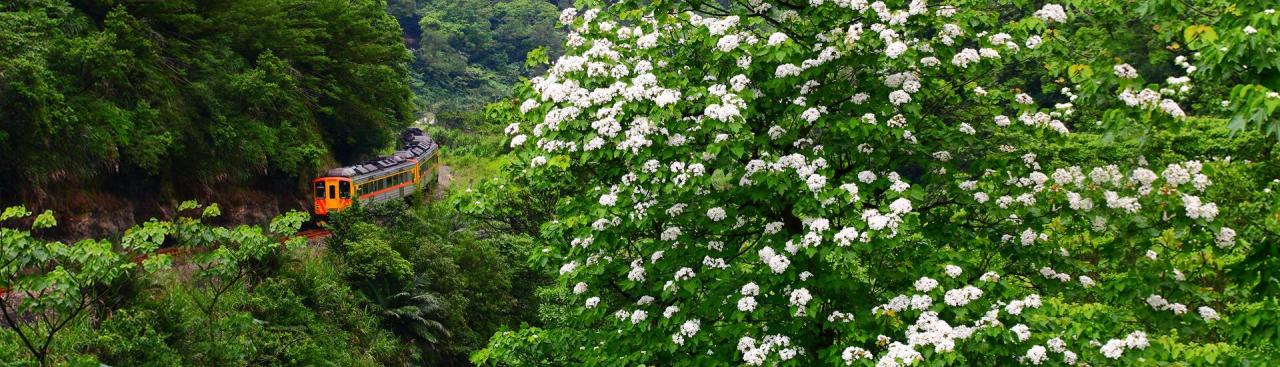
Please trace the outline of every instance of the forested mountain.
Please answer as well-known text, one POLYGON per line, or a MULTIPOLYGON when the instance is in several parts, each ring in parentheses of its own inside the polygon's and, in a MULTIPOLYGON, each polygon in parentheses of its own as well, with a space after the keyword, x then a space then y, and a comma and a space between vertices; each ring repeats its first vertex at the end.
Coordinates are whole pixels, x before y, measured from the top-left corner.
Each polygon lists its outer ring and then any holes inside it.
POLYGON ((552 58, 559 55, 564 34, 555 22, 560 8, 572 5, 570 0, 390 0, 388 8, 404 28, 406 45, 412 52, 413 89, 424 112, 480 110, 484 104, 509 95, 520 78, 535 75, 539 70, 525 67, 526 53, 542 47, 552 58))
POLYGON ((0 149, 0 201, 41 202, 53 200, 71 188, 106 191, 111 195, 127 192, 190 197, 242 186, 276 186, 292 192, 298 178, 308 177, 334 161, 348 161, 373 154, 391 142, 391 134, 412 120, 411 92, 406 81, 410 56, 401 43, 401 32, 382 1, 284 0, 180 1, 17 0, 0 3, 0 149))

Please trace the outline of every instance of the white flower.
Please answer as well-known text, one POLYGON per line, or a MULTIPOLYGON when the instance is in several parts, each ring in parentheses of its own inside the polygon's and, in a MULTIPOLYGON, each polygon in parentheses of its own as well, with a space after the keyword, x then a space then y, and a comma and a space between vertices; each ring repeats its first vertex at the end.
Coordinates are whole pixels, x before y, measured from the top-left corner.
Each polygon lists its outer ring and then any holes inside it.
POLYGON ((1211 321, 1219 320, 1220 318, 1219 314, 1212 308, 1206 306, 1202 306, 1197 309, 1199 314, 1206 322, 1211 321))
POLYGON ((1164 112, 1176 118, 1182 118, 1186 116, 1185 113, 1176 102, 1170 99, 1162 99, 1159 104, 1159 108, 1164 112))
POLYGON ((808 122, 812 123, 817 121, 822 115, 822 110, 817 108, 809 108, 801 114, 801 118, 808 122))
POLYGON ((855 240, 859 238, 859 234, 855 228, 851 227, 845 227, 840 230, 837 234, 833 236, 833 240, 840 246, 848 246, 855 240))
POLYGON ((886 46, 885 53, 889 58, 897 58, 908 50, 908 46, 904 43, 899 41, 895 41, 890 43, 886 46))
POLYGON ((1046 4, 1039 10, 1034 13, 1034 16, 1042 20, 1047 23, 1060 22, 1066 21, 1067 16, 1063 7, 1057 4, 1046 4))
POLYGON ((782 64, 777 67, 775 73, 775 77, 781 78, 791 76, 796 76, 800 74, 801 70, 800 68, 794 65, 790 64, 782 64))
POLYGON ((1257 33, 1257 31, 1254 27, 1250 26, 1246 26, 1243 28, 1243 32, 1247 35, 1251 35, 1257 33))
POLYGON ((1223 248, 1228 248, 1234 245, 1235 241, 1236 232, 1232 229, 1227 227, 1222 227, 1216 236, 1216 243, 1218 247, 1223 248))
POLYGON ((576 261, 572 261, 570 262, 565 264, 560 268, 559 273, 562 275, 572 272, 576 269, 578 265, 576 261))
POLYGON ((1020 241, 1023 246, 1028 246, 1033 245, 1038 238, 1038 234, 1028 227, 1027 229, 1022 232, 1020 236, 1020 241))
POLYGON ((585 303, 585 307, 589 309, 595 308, 599 303, 600 299, 599 297, 591 297, 587 299, 585 303))
POLYGON ((799 288, 801 289, 793 290, 790 294, 790 303, 792 306, 801 307, 803 308, 813 298, 808 290, 804 288, 799 288))
POLYGON ((737 305, 738 309, 743 312, 751 312, 755 310, 757 304, 755 298, 750 296, 746 296, 748 297, 743 297, 738 300, 737 305))
POLYGON ((735 49, 739 46, 740 42, 739 36, 735 34, 723 36, 717 43, 717 49, 722 52, 729 52, 735 49))
POLYGON ((947 291, 944 295, 944 302, 949 305, 954 307, 963 306, 981 297, 983 293, 981 289, 971 286, 967 286, 963 288, 954 289, 947 291))
POLYGON ((1042 42, 1041 37, 1033 35, 1029 37, 1025 42, 1025 46, 1029 49, 1034 49, 1038 47, 1042 42))
POLYGON ((1029 95, 1025 93, 1020 93, 1015 96, 1015 101, 1020 104, 1029 105, 1034 104, 1034 99, 1029 95))
POLYGON ((1138 77, 1137 70, 1130 65, 1126 63, 1122 63, 1114 66, 1113 69, 1115 75, 1121 78, 1128 79, 1134 79, 1138 77))
POLYGON ((1005 305, 1005 312, 1014 315, 1020 315, 1025 307, 1025 302, 1021 300, 1012 301, 1005 305))
POLYGON ((1086 287, 1084 288, 1089 288, 1095 285, 1095 281, 1091 278, 1087 276, 1082 275, 1078 277, 1078 279, 1082 286, 1086 287))
POLYGON ((630 320, 631 320, 632 324, 637 324, 647 319, 647 312, 643 310, 637 310, 631 314, 630 320))
POLYGON ((926 295, 913 295, 910 300, 911 308, 915 310, 926 310, 932 306, 933 301, 931 297, 926 295))
POLYGON ((775 46, 781 44, 790 38, 785 34, 780 32, 775 32, 769 36, 767 43, 768 46, 775 46))
POLYGON ((974 200, 978 202, 979 203, 984 203, 988 201, 989 200, 989 196, 987 193, 983 192, 978 192, 974 194, 974 200))
POLYGON ((1000 277, 997 273, 993 272, 987 272, 978 278, 982 281, 987 282, 995 282, 999 281, 1000 277))
POLYGON ((789 267, 790 261, 785 255, 777 254, 770 248, 766 247, 759 251, 761 259, 767 264, 774 273, 782 273, 789 267))
POLYGON ((1055 353, 1061 353, 1065 351, 1066 344, 1064 340, 1059 337, 1055 337, 1047 341, 1046 344, 1049 350, 1055 353))
POLYGON ((668 227, 660 236, 660 238, 665 241, 674 241, 682 234, 682 230, 678 227, 668 227))
POLYGON ((962 274, 962 270, 960 267, 953 265, 945 265, 945 271, 946 275, 953 278, 957 277, 962 274))
POLYGON ((779 233, 782 229, 784 225, 782 222, 772 222, 765 225, 764 232, 766 234, 774 234, 779 233))
POLYGON ((980 60, 980 56, 976 50, 970 48, 966 48, 953 56, 951 63, 962 68, 967 68, 971 64, 980 60))
POLYGON ((1161 296, 1153 294, 1146 298, 1146 303, 1154 309, 1161 310, 1165 309, 1168 305, 1168 302, 1161 296))
POLYGON ((510 142, 510 148, 514 148, 521 145, 527 140, 527 136, 523 134, 521 134, 512 138, 510 142))
POLYGON ((691 268, 687 267, 681 267, 676 273, 674 277, 676 281, 686 280, 691 279, 697 275, 691 268))
POLYGON ((872 183, 877 179, 877 175, 875 173, 868 171, 861 171, 858 175, 859 181, 865 183, 872 183))
POLYGON ((559 16, 559 22, 562 24, 568 25, 572 23, 577 14, 577 9, 573 7, 569 7, 563 10, 562 10, 559 16))
POLYGON ((937 287, 939 283, 935 280, 927 277, 923 277, 914 282, 914 286, 917 291, 922 292, 928 292, 937 287))
POLYGON ((842 353, 842 358, 847 365, 852 364, 855 360, 868 359, 872 357, 872 354, 868 351, 862 348, 858 347, 849 347, 844 349, 842 353))
POLYGON ((653 48, 657 46, 658 39, 658 35, 656 32, 647 34, 641 36, 636 39, 636 46, 642 49, 649 49, 653 48))
POLYGON ((723 220, 726 218, 726 214, 725 210, 719 207, 708 209, 707 213, 707 217, 713 221, 718 222, 723 220))
POLYGON ((617 199, 617 195, 613 194, 602 194, 598 200, 601 205, 608 206, 615 206, 617 199))
POLYGON ((1039 345, 1035 345, 1026 352, 1025 357, 1031 364, 1035 365, 1039 365, 1048 359, 1048 355, 1045 347, 1039 345))
POLYGON ((1029 339, 1031 335, 1029 327, 1023 324, 1018 324, 1008 329, 1015 334, 1019 341, 1025 341, 1029 339))
POLYGON ((576 284, 575 285, 573 289, 573 294, 581 294, 587 291, 588 289, 588 285, 584 282, 580 282, 576 284))
POLYGON ((1127 336, 1124 342, 1126 347, 1130 349, 1144 349, 1149 346, 1149 342, 1147 336, 1144 332, 1140 331, 1134 331, 1127 336))
POLYGON ((688 320, 684 322, 681 326, 680 333, 687 337, 691 337, 695 335, 700 329, 700 321, 695 319, 696 320, 688 320))
POLYGON ((1114 359, 1119 359, 1123 354, 1125 347, 1125 342, 1122 340, 1116 339, 1112 339, 1100 348, 1100 352, 1107 358, 1114 359))
POLYGON ((1003 115, 999 115, 994 117, 994 121, 997 126, 1004 127, 1011 125, 1011 121, 1009 117, 1003 115))
POLYGON ((902 90, 895 90, 889 94, 889 100, 892 104, 896 105, 900 105, 911 101, 911 95, 906 92, 902 90))
POLYGON ((636 301, 636 305, 641 305, 639 306, 647 305, 651 304, 655 299, 655 298, 651 296, 645 295, 640 298, 640 299, 636 301))

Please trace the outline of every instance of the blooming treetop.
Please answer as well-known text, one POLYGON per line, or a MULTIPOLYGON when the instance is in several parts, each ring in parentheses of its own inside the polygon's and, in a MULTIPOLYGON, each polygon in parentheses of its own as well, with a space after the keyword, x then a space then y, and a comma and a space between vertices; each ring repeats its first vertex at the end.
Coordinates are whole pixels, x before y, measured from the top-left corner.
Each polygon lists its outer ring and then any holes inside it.
POLYGON ((1212 324, 1228 317, 1219 287, 1191 285, 1217 282, 1210 262, 1192 260, 1243 252, 1235 224, 1223 222, 1231 204, 1212 200, 1215 167, 1230 165, 1207 158, 1156 162, 1135 156, 1094 165, 1042 160, 1045 147, 1100 119, 1156 126, 1177 126, 1188 117, 1183 103, 1194 66, 1183 57, 1168 80, 1147 81, 1134 60, 1104 61, 1108 72, 1084 73, 1073 65, 1072 80, 1010 78, 1010 72, 1046 73, 1036 65, 1067 68, 1072 50, 1061 42, 1082 11, 1059 3, 1025 7, 915 1, 811 0, 806 3, 751 0, 722 9, 718 3, 563 11, 560 19, 569 30, 565 55, 525 87, 520 121, 506 128, 518 160, 534 178, 549 170, 566 171, 583 183, 581 193, 561 200, 556 221, 542 228, 550 244, 538 257, 558 264, 561 280, 572 287, 583 331, 579 361, 591 364, 906 365, 934 359, 963 364, 1110 364, 1125 358, 1178 358, 1154 352, 1153 346, 1212 340, 1212 324))

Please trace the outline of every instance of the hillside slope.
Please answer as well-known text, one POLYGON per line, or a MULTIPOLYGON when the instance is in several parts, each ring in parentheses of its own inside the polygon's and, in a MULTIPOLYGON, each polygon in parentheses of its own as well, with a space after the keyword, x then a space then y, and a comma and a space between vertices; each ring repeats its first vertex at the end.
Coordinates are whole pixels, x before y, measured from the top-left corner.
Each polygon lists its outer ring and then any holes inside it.
MULTIPOLYGON (((179 199, 254 204, 301 192, 299 183, 337 161, 351 161, 372 155, 391 141, 391 135, 411 119, 411 93, 407 83, 409 54, 401 44, 401 29, 381 1, 238 0, 214 2, 193 1, 101 1, 23 0, 0 5, 0 158, 0 203, 54 209, 62 213, 114 213, 107 221, 149 216, 179 199)), ((287 201, 266 207, 296 205, 287 201)))

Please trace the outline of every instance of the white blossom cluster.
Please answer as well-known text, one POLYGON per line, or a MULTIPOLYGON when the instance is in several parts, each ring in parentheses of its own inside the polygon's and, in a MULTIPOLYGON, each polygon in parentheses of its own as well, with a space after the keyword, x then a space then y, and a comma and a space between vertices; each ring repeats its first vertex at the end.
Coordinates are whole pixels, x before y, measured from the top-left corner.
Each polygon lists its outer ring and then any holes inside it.
MULTIPOLYGON (((780 32, 759 33, 758 20, 687 13, 617 20, 598 10, 562 12, 559 20, 571 29, 564 54, 541 76, 529 80, 530 97, 518 105, 525 119, 506 128, 509 144, 534 173, 565 169, 588 178, 597 187, 564 204, 567 210, 553 229, 565 232, 565 246, 553 250, 560 272, 588 312, 617 327, 619 335, 654 334, 682 349, 711 337, 730 346, 737 339, 738 364, 767 365, 817 353, 794 343, 805 330, 830 330, 839 335, 860 335, 853 320, 890 317, 903 326, 874 345, 841 345, 834 350, 847 365, 866 360, 881 366, 905 366, 925 359, 923 352, 952 353, 982 329, 1007 330, 1023 363, 1041 365, 1057 354, 1068 365, 1080 358, 1062 339, 1031 330, 1025 315, 1051 301, 1026 285, 1060 286, 1076 280, 1084 293, 1102 289, 1070 251, 1090 229, 1098 233, 1138 217, 1157 222, 1177 217, 1195 220, 1190 236, 1229 251, 1236 242, 1236 231, 1217 223, 1224 210, 1205 193, 1212 183, 1201 161, 1191 160, 1152 169, 1143 161, 1127 169, 1124 161, 1097 167, 1054 167, 1038 160, 1034 142, 1009 141, 1007 134, 1029 132, 1050 139, 1065 135, 1077 116, 1076 94, 1087 90, 1075 86, 1051 89, 1042 95, 1002 86, 982 71, 1022 57, 1054 39, 1012 30, 988 29, 950 19, 963 9, 915 0, 899 6, 861 0, 809 0, 807 5, 846 21, 812 39, 780 32), (1019 274, 995 268, 966 273, 959 263, 928 264, 934 277, 910 275, 912 292, 894 295, 872 309, 852 309, 835 301, 847 296, 821 284, 838 272, 868 266, 861 261, 913 241, 931 209, 944 205, 958 206, 975 226, 975 238, 959 239, 1038 259, 1019 274), (954 115, 932 105, 948 79, 975 75, 978 81, 957 90, 986 106, 975 116, 954 115), (784 327, 758 327, 750 321, 784 314, 784 327), (993 287, 1020 287, 1015 299, 995 300, 993 287), (744 319, 726 342, 718 325, 744 319), (965 194, 956 198, 934 194, 940 183, 965 194), (877 59, 875 67, 850 68, 849 61, 877 59), (1008 166, 974 165, 982 159, 1008 159, 1008 166), (627 303, 601 300, 610 292, 626 294, 627 303), (957 318, 951 309, 968 309, 974 317, 957 318)), ((1126 106, 1160 111, 1175 118, 1186 116, 1174 99, 1181 89, 1157 90, 1126 84, 1118 96, 1126 106)), ((743 5, 782 24, 803 22, 810 9, 779 8, 762 0, 743 5)), ((1123 340, 1111 340, 1095 352, 1116 359, 1126 350, 1146 348, 1146 333, 1136 332, 1123 340)), ((1053 28, 1073 15, 1060 4, 1045 4, 1028 18, 1053 28)), ((1154 295, 1146 300, 1151 308, 1183 315, 1189 308, 1154 295)), ((1142 78, 1131 64, 1117 64, 1112 71, 1124 84, 1142 78)), ((1196 310, 1208 322, 1222 317, 1206 305, 1196 310)), ((1150 264, 1167 262, 1151 250, 1150 264)), ((1176 78, 1166 84, 1184 86, 1190 79, 1176 78)), ((1132 251, 1156 249, 1148 243, 1132 251)))

